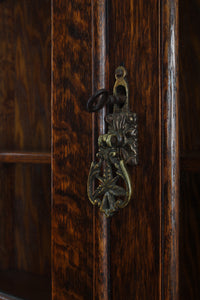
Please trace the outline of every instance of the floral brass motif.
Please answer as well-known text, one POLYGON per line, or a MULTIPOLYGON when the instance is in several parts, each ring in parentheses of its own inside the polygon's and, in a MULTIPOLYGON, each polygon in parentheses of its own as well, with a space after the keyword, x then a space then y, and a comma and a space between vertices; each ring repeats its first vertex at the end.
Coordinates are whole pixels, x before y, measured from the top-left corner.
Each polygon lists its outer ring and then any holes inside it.
POLYGON ((93 205, 98 205, 100 209, 107 217, 112 216, 115 212, 124 207, 129 203, 132 193, 131 184, 126 165, 128 164, 135 165, 138 163, 138 139, 137 118, 136 114, 129 111, 128 102, 128 85, 126 79, 126 70, 122 67, 118 67, 115 72, 116 81, 114 86, 113 93, 114 97, 119 96, 119 91, 124 93, 125 99, 123 106, 121 107, 115 104, 113 109, 113 113, 106 116, 105 120, 108 125, 108 133, 99 136, 98 143, 99 148, 96 155, 97 161, 92 162, 89 174, 87 187, 89 199, 93 205))

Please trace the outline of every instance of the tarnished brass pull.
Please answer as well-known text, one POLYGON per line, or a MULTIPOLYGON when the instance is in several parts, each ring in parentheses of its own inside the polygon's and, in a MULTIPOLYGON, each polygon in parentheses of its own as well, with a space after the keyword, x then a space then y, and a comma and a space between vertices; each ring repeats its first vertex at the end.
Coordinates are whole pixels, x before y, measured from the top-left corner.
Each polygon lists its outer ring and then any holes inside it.
POLYGON ((88 100, 88 111, 96 111, 101 108, 106 104, 113 104, 113 113, 106 116, 105 120, 108 125, 108 133, 99 136, 98 141, 99 150, 96 155, 97 161, 92 162, 88 178, 87 189, 89 199, 93 205, 98 205, 103 213, 104 212, 107 217, 111 216, 118 210, 126 206, 130 200, 132 192, 130 178, 127 171, 126 164, 135 165, 138 163, 138 139, 137 118, 136 113, 131 113, 129 109, 129 93, 127 79, 127 73, 124 67, 121 66, 116 69, 115 74, 116 81, 113 90, 113 95, 111 95, 105 90, 100 90, 88 100), (99 101, 98 97, 102 97, 99 101))

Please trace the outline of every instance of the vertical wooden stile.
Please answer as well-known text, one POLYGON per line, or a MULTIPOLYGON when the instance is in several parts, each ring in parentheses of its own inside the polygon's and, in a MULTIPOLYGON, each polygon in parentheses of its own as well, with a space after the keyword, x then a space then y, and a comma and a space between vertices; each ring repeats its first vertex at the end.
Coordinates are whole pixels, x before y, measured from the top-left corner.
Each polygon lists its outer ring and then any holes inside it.
MULTIPOLYGON (((105 215, 100 212, 98 208, 94 207, 93 212, 93 255, 94 259, 93 266, 93 299, 104 300, 110 300, 110 261, 109 263, 110 255, 110 236, 109 219, 105 217, 105 215)), ((96 1, 92 0, 92 92, 95 93, 98 89, 105 88, 109 89, 109 85, 108 81, 109 75, 108 48, 108 8, 108 0, 100 0, 96 1)), ((93 114, 93 158, 94 160, 97 149, 98 141, 98 136, 105 133, 105 117, 106 109, 105 107, 97 113, 93 114)))

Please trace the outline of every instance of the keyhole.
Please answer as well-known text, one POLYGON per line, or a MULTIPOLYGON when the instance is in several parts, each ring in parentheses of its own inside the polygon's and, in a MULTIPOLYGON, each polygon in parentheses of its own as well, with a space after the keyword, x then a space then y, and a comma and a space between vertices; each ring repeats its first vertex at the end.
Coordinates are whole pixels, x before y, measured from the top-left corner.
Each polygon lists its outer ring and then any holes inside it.
POLYGON ((118 105, 121 109, 125 103, 126 99, 126 90, 124 86, 122 85, 118 85, 116 88, 116 92, 118 100, 118 105))
POLYGON ((120 85, 118 87, 117 85, 116 91, 118 96, 126 96, 126 90, 124 86, 120 85))

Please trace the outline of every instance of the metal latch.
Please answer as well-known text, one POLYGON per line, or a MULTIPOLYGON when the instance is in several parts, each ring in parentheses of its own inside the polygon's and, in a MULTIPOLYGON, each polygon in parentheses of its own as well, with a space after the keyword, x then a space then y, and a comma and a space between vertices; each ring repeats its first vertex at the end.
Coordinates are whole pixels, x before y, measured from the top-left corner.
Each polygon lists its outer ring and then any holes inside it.
POLYGON ((87 187, 88 196, 90 201, 93 205, 98 205, 101 211, 108 217, 113 215, 118 210, 127 206, 131 198, 132 191, 130 179, 127 169, 127 165, 137 165, 138 161, 138 137, 137 114, 129 111, 129 92, 127 78, 127 73, 125 67, 119 66, 115 71, 115 76, 116 80, 113 89, 113 95, 109 95, 108 91, 104 89, 97 91, 88 101, 87 107, 90 112, 98 111, 100 109, 106 104, 113 105, 113 113, 106 115, 105 121, 108 125, 108 133, 99 136, 98 141, 98 151, 96 155, 97 160, 92 162, 91 165, 88 178, 87 187))

